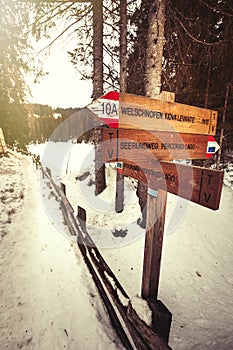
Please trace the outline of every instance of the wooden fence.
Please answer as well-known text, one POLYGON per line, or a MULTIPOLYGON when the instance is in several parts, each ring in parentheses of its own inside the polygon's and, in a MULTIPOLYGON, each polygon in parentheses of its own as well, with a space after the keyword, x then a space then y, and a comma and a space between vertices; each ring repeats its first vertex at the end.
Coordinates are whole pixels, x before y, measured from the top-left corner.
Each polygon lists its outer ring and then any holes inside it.
POLYGON ((161 308, 161 301, 158 306, 155 302, 154 306, 157 316, 156 320, 157 326, 152 328, 146 325, 138 315, 131 305, 129 297, 120 283, 98 250, 86 229, 86 210, 78 206, 78 212, 77 221, 74 215, 74 211, 65 194, 65 187, 59 188, 54 182, 47 169, 42 168, 43 176, 47 177, 52 185, 60 201, 61 207, 63 214, 64 220, 68 227, 71 235, 77 236, 77 240, 78 246, 88 269, 91 274, 96 286, 108 312, 111 322, 123 344, 127 350, 131 350, 135 349, 142 350, 167 350, 171 349, 168 344, 168 337, 171 321, 171 317, 164 308, 161 308), (127 306, 122 303, 121 299, 128 300, 127 306), (119 295, 123 296, 120 299, 119 295))

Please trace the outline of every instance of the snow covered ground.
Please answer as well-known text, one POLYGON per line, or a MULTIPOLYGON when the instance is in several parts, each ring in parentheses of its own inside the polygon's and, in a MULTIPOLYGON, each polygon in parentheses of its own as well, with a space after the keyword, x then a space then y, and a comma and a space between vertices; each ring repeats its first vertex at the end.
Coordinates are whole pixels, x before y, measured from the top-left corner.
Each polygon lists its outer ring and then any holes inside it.
MULTIPOLYGON (((1 188, 4 194, 4 202, 1 207, 1 217, 8 212, 8 205, 12 208, 10 199, 15 196, 14 192, 18 193, 20 187, 23 194, 20 205, 14 205, 15 213, 10 216, 10 220, 1 220, 1 231, 5 234, 0 243, 0 346, 0 350, 33 349, 69 349, 73 350, 82 349, 121 349, 121 345, 110 325, 108 318, 89 274, 82 262, 81 256, 75 243, 59 233, 54 224, 47 215, 41 199, 40 172, 36 171, 30 159, 23 157, 17 158, 11 154, 10 158, 1 158, 1 188), (14 187, 17 182, 16 191, 6 191, 6 189, 14 187)), ((62 220, 54 194, 47 192, 57 213, 56 220, 62 220)))
MULTIPOLYGON (((0 159, 1 209, 0 298, 1 311, 0 328, 0 349, 7 349, 122 349, 121 345, 110 325, 105 311, 75 243, 71 240, 64 226, 56 198, 51 190, 40 181, 40 174, 29 158, 18 155, 11 155, 0 159)), ((169 194, 166 219, 167 227, 164 238, 159 297, 172 313, 173 318, 169 344, 175 350, 228 350, 233 348, 233 237, 232 215, 233 203, 233 168, 230 164, 225 171, 224 183, 220 209, 215 212, 169 194), (174 219, 179 216, 178 224, 174 219)), ((135 222, 141 216, 135 191, 135 181, 126 178, 126 193, 125 211, 120 214, 114 214, 115 180, 116 168, 107 167, 107 180, 108 186, 98 199, 94 197, 93 164, 93 152, 83 145, 60 145, 64 156, 62 162, 53 157, 53 152, 48 154, 51 162, 48 166, 66 184, 67 196, 76 210, 78 204, 87 209, 88 230, 101 248, 101 252, 130 296, 140 295, 144 244, 144 232, 135 222), (124 238, 114 235, 115 230, 122 228, 127 232, 124 238)), ((41 145, 30 149, 42 153, 45 146, 41 145)), ((59 143, 50 145, 50 151, 54 146, 58 154, 59 143)))
POLYGON ((23 179, 23 170, 21 166, 21 158, 18 158, 17 155, 14 157, 5 158, 0 158, 0 176, 1 180, 0 199, 0 223, 1 227, 0 236, 0 241, 7 232, 8 225, 12 223, 12 217, 21 207, 23 202, 25 185, 23 179))

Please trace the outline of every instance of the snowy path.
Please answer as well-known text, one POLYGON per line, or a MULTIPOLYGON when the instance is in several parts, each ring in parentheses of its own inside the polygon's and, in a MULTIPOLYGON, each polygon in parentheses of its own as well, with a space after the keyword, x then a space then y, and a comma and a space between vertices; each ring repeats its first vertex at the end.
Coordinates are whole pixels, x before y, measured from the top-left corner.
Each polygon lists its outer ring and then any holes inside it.
POLYGON ((121 346, 110 326, 108 319, 87 271, 83 265, 79 251, 72 247, 73 243, 59 233, 50 221, 43 208, 40 196, 40 190, 39 173, 35 171, 27 159, 23 157, 21 164, 25 184, 24 203, 22 207, 13 218, 11 224, 7 226, 7 233, 0 243, 0 308, 1 312, 0 325, 0 350, 29 349, 42 349, 51 350, 68 349, 72 350, 111 349, 120 349, 121 346))
MULTIPOLYGON (((28 349, 51 350, 69 349, 74 350, 114 350, 122 348, 112 328, 94 285, 75 244, 59 233, 45 213, 40 196, 39 172, 35 170, 25 157, 17 161, 0 159, 0 182, 4 189, 0 193, 0 256, 0 350, 28 349), (8 211, 3 211, 6 206, 8 211)), ((164 239, 159 292, 159 297, 173 314, 169 345, 175 350, 233 350, 233 227, 232 223, 233 201, 233 190, 224 186, 219 210, 214 212, 193 203, 189 204, 182 221, 170 234, 165 234, 164 239)), ((131 298, 140 293, 143 258, 144 236, 129 244, 101 250, 108 263, 131 298)), ((81 203, 76 181, 72 179, 73 174, 70 179, 74 208, 79 204, 86 208, 86 203, 81 203)), ((170 222, 177 197, 169 194, 166 221, 170 222)), ((111 232, 112 219, 106 216, 101 224, 110 226, 110 241, 116 241, 111 232)), ((180 211, 185 203, 176 207, 175 215, 180 211)), ((121 222, 123 226, 128 214, 127 209, 121 222)), ((116 192, 109 188, 104 195, 116 192)), ((228 178, 232 185, 233 173, 228 178)), ((129 236, 135 233, 130 230, 129 236)))

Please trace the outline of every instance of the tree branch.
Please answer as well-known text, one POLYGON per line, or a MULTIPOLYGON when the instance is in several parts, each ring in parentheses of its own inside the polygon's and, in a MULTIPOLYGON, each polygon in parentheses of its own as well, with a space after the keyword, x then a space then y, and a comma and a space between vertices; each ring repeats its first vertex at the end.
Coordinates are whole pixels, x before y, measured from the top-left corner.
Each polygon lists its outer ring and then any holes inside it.
POLYGON ((231 42, 233 40, 232 38, 227 40, 222 40, 215 42, 212 43, 200 40, 194 37, 185 26, 179 19, 178 17, 173 14, 174 18, 175 18, 176 22, 178 22, 187 35, 194 41, 202 45, 209 46, 215 46, 225 44, 228 42, 231 42))
POLYGON ((217 6, 215 7, 208 4, 204 1, 202 0, 198 0, 199 3, 210 10, 214 12, 218 13, 231 17, 233 17, 233 14, 230 13, 218 8, 217 6))
MULTIPOLYGON (((44 24, 58 15, 60 13, 54 13, 56 14, 52 15, 42 22, 38 23, 42 18, 43 20, 45 16, 44 14, 38 18, 36 18, 33 22, 29 24, 29 27, 33 27, 34 25, 39 26, 43 25, 44 24)), ((51 9, 51 10, 46 13, 46 16, 49 16, 49 14, 54 12, 56 9, 61 7, 62 5, 60 2, 56 7, 51 9)), ((72 4, 68 4, 70 5, 68 6, 63 10, 65 11, 72 6, 72 4)), ((31 32, 29 30, 29 32, 27 34, 31 32)), ((63 12, 62 10, 61 14, 63 12)))
MULTIPOLYGON (((82 16, 78 17, 78 19, 69 25, 57 36, 47 45, 42 49, 38 52, 36 56, 37 56, 50 47, 66 32, 74 25, 80 22, 86 15, 87 11, 83 11, 82 14, 82 16)), ((88 8, 84 9, 86 10, 90 9, 88 8)))
POLYGON ((38 52, 36 56, 37 56, 41 53, 53 45, 51 44, 55 44, 53 43, 55 42, 69 29, 74 25, 80 21, 78 20, 74 22, 67 27, 57 36, 47 45, 42 49, 38 52))

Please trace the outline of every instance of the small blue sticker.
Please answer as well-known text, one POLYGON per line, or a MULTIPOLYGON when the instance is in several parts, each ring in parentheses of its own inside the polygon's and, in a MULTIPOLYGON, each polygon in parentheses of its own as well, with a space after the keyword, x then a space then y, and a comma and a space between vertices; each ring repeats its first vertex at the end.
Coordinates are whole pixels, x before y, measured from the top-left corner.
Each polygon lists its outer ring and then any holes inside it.
POLYGON ((212 146, 213 147, 208 147, 208 153, 215 153, 215 151, 216 147, 212 146))

